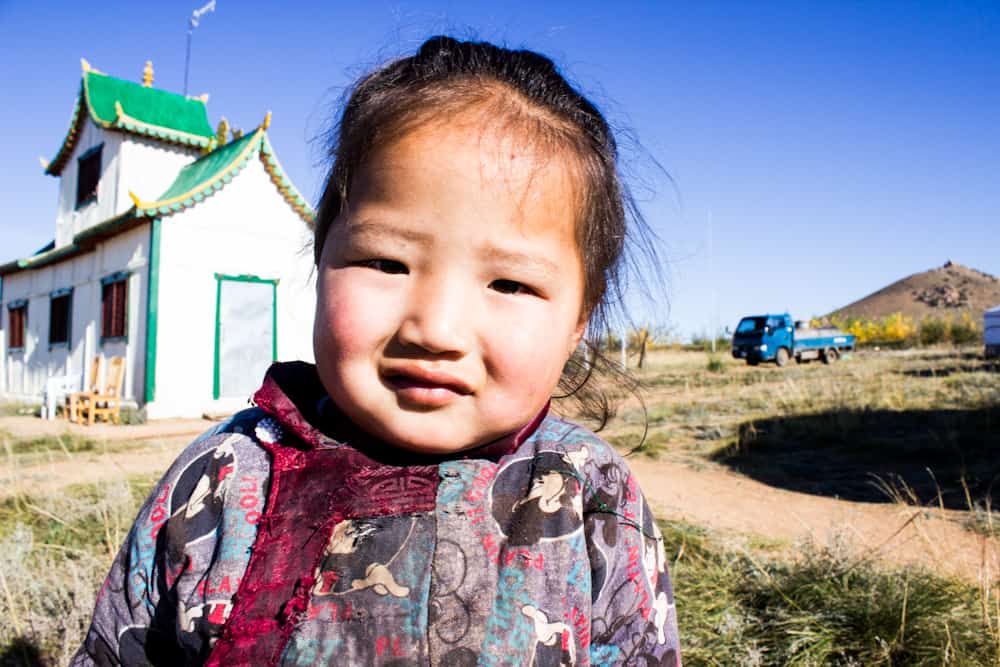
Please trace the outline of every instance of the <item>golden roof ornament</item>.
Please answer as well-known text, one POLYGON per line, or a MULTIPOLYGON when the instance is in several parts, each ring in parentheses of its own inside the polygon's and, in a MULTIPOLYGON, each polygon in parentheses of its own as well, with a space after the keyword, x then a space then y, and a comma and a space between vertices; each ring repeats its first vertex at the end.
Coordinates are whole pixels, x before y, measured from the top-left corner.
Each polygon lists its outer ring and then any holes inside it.
POLYGON ((262 123, 262 127, 265 131, 269 128, 271 121, 272 113, 269 109, 266 114, 264 119, 262 123))
POLYGON ((104 74, 101 71, 93 67, 86 59, 81 57, 80 62, 82 71, 84 74, 89 73, 104 74))
POLYGON ((152 87, 154 76, 153 64, 151 60, 146 60, 143 72, 143 86, 148 88, 152 87))
POLYGON ((227 138, 230 128, 228 121, 225 117, 221 117, 216 130, 216 138, 219 146, 227 144, 227 138))

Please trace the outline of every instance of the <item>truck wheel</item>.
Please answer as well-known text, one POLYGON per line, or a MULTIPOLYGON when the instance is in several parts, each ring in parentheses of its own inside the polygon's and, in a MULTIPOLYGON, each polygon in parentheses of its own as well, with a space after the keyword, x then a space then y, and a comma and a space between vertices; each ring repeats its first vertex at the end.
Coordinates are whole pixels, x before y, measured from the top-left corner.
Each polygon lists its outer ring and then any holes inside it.
POLYGON ((775 357, 775 363, 780 367, 784 367, 788 363, 789 357, 789 353, 787 348, 782 347, 777 350, 775 357))
POLYGON ((826 350, 823 355, 823 362, 826 364, 831 364, 837 361, 839 355, 836 349, 831 348, 826 350))

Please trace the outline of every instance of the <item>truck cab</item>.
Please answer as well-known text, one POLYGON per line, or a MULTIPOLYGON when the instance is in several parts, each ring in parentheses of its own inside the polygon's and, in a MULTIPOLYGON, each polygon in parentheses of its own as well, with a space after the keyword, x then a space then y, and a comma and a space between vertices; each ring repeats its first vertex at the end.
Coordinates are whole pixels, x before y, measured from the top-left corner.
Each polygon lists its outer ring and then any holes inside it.
POLYGON ((732 344, 732 353, 735 358, 745 359, 749 365, 756 365, 763 361, 775 360, 779 365, 784 365, 790 357, 794 346, 794 322, 788 313, 747 316, 741 319, 734 332, 732 344))

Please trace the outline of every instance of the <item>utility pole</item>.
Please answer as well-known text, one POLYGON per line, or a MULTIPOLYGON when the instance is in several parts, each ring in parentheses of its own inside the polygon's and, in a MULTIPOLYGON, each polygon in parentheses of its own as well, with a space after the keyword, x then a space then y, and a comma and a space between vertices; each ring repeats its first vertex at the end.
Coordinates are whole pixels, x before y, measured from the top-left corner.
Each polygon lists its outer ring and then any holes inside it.
POLYGON ((193 12, 189 20, 187 35, 186 54, 185 58, 184 81, 183 95, 187 96, 188 90, 189 73, 190 59, 193 30, 199 26, 201 16, 210 12, 214 12, 216 5, 216 0, 211 0, 206 4, 193 12))
POLYGON ((621 326, 620 338, 621 346, 621 367, 623 371, 627 369, 627 329, 623 323, 621 326))
POLYGON ((716 341, 718 330, 718 301, 716 287, 714 279, 713 235, 713 222, 712 211, 708 210, 708 264, 709 282, 711 295, 712 309, 710 325, 711 351, 713 355, 716 353, 716 341))

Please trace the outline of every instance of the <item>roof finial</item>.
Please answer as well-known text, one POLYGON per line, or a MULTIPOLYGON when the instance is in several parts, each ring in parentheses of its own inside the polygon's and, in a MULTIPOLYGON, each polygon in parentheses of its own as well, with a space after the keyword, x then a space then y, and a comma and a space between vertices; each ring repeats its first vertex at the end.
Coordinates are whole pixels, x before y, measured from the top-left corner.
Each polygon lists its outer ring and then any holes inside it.
POLYGON ((264 130, 268 129, 271 122, 272 113, 269 109, 266 114, 261 126, 264 130))
POLYGON ((216 130, 216 138, 219 146, 227 144, 227 138, 230 128, 228 121, 225 117, 221 117, 216 130))
POLYGON ((143 86, 148 88, 152 87, 154 75, 152 60, 146 60, 143 72, 143 86))
POLYGON ((80 62, 83 73, 89 72, 93 69, 90 64, 86 59, 81 57, 80 62))

